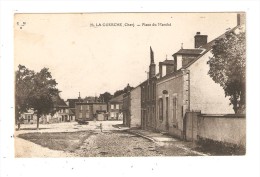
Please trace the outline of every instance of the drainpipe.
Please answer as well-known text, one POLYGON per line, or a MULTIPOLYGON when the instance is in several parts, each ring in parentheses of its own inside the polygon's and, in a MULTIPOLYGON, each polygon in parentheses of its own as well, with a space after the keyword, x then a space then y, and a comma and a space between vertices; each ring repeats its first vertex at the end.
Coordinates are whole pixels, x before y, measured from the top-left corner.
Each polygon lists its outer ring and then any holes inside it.
POLYGON ((187 70, 188 80, 188 111, 190 111, 190 72, 191 71, 187 70))
MULTIPOLYGON (((186 83, 186 81, 188 82, 187 85, 187 89, 188 90, 184 90, 184 94, 187 91, 188 93, 186 102, 187 101, 188 101, 187 105, 187 109, 186 107, 185 111, 183 125, 183 130, 182 135, 183 133, 183 139, 187 140, 186 139, 186 127, 187 129, 186 125, 187 121, 186 115, 186 111, 190 111, 190 71, 188 70, 183 69, 183 75, 184 77, 186 73, 188 78, 186 79, 188 80, 184 80, 184 87, 186 83)), ((193 120, 192 118, 192 122, 193 124, 193 120)))

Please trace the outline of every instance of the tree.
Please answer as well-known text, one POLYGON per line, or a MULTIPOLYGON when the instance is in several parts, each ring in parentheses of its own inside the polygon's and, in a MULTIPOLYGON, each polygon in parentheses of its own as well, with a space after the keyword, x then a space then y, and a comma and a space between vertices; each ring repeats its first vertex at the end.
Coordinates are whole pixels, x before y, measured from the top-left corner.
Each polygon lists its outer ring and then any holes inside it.
POLYGON ((34 71, 28 69, 24 66, 20 65, 18 67, 18 71, 16 71, 15 76, 15 117, 16 123, 18 122, 18 118, 19 116, 22 112, 26 112, 29 108, 30 110, 29 100, 30 92, 31 94, 31 89, 33 85, 32 79, 35 73, 34 72, 34 71))
POLYGON ((108 101, 114 96, 112 95, 108 92, 106 92, 102 94, 101 93, 98 99, 103 102, 108 103, 108 101))
POLYGON ((223 87, 226 97, 229 96, 230 104, 232 104, 235 113, 243 113, 245 110, 245 82, 246 52, 246 47, 245 32, 235 33, 234 30, 226 33, 224 38, 221 38, 215 41, 212 50, 213 57, 210 57, 208 62, 210 69, 208 73, 212 79, 222 87, 223 87))
POLYGON ((16 90, 15 94, 16 102, 17 114, 21 114, 21 113, 26 111, 29 109, 33 109, 37 114, 37 130, 39 127, 39 118, 43 115, 50 114, 48 113, 53 113, 53 107, 54 103, 53 98, 54 97, 58 96, 59 92, 59 91, 56 87, 57 83, 54 78, 53 80, 51 74, 48 69, 49 68, 44 68, 39 72, 35 73, 35 72, 26 68, 25 66, 19 65, 18 67, 18 71, 16 71, 16 90))
POLYGON ((115 92, 113 97, 116 97, 122 94, 127 93, 127 92, 132 90, 134 87, 132 87, 128 84, 124 89, 120 90, 118 90, 115 92))

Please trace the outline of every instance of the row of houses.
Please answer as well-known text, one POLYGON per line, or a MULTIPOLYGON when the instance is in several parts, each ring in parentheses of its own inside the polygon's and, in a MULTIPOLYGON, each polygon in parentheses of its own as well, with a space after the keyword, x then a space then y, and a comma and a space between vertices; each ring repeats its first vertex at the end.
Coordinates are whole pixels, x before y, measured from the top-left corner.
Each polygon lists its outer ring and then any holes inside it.
MULTIPOLYGON (((53 114, 43 115, 40 119, 40 123, 51 123, 68 122, 72 122, 78 119, 83 119, 91 121, 94 120, 123 120, 122 108, 123 100, 123 95, 120 95, 111 99, 108 103, 100 102, 94 97, 88 97, 85 99, 81 99, 79 92, 79 98, 69 99, 65 101, 58 96, 53 99, 54 103, 53 114)), ((21 115, 23 119, 23 123, 28 124, 33 124, 37 122, 37 117, 33 110, 29 110, 21 115)))
MULTIPOLYGON (((156 65, 154 61, 154 52, 150 46, 150 54, 149 77, 144 81, 133 89, 123 95, 123 124, 130 127, 135 127, 154 130, 167 133, 180 138, 184 138, 186 130, 185 118, 189 112, 199 112, 202 114, 233 114, 234 112, 229 100, 225 95, 223 88, 218 84, 214 82, 208 74, 209 68, 207 62, 212 55, 211 50, 216 40, 225 36, 225 33, 208 43, 208 36, 197 32, 194 37, 194 48, 190 49, 186 49, 182 48, 172 55, 172 59, 166 59, 159 63, 159 72, 156 74, 156 65)), ((239 14, 237 26, 229 30, 236 32, 236 33, 243 29, 244 23, 244 17, 239 14)))

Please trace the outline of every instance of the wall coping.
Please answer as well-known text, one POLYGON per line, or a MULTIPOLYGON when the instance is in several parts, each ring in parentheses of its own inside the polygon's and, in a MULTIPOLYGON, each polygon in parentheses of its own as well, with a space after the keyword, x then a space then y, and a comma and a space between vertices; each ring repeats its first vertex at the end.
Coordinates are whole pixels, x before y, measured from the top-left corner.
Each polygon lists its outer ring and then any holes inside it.
POLYGON ((200 114, 197 116, 201 117, 216 118, 246 118, 246 115, 244 114, 200 114))

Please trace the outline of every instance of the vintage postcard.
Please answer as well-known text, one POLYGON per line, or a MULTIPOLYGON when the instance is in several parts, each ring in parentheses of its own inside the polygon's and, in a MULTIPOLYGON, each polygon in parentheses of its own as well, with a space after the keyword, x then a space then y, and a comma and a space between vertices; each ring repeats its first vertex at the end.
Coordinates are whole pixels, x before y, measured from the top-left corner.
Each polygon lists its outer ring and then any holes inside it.
POLYGON ((246 88, 246 12, 236 12, 186 13, 181 13, 18 13, 14 14, 14 62, 15 84, 15 133, 14 137, 15 145, 15 157, 133 157, 184 156, 240 156, 246 154, 246 88))

